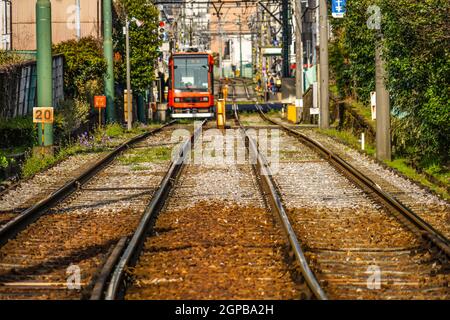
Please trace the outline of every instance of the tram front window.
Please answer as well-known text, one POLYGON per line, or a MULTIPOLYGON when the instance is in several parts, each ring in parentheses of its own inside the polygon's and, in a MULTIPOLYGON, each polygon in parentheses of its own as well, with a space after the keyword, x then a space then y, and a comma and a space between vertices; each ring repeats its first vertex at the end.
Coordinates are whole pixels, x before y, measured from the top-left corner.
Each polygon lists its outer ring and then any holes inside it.
POLYGON ((208 76, 209 67, 208 66, 208 58, 199 57, 195 57, 183 58, 174 58, 174 86, 176 90, 187 91, 193 92, 194 91, 201 92, 208 91, 209 87, 208 76))

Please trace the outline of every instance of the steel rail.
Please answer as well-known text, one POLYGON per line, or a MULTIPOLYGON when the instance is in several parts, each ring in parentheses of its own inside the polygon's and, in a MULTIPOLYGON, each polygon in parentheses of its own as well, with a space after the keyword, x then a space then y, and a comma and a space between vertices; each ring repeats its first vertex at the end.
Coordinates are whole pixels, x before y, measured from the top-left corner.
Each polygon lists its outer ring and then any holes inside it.
POLYGON ((301 247, 282 202, 275 184, 272 177, 272 173, 266 158, 259 152, 257 145, 252 137, 249 136, 245 128, 240 121, 238 111, 235 109, 235 118, 245 138, 250 154, 250 159, 255 159, 257 164, 253 164, 256 173, 259 177, 259 180, 263 189, 268 196, 272 210, 276 212, 280 219, 284 230, 301 272, 309 288, 316 299, 323 300, 327 300, 328 299, 326 294, 320 285, 316 277, 312 271, 301 247))
POLYGON ((248 88, 248 86, 244 79, 240 78, 238 79, 234 79, 234 81, 238 81, 237 80, 241 81, 242 84, 244 88, 244 90, 246 94, 247 99, 249 100, 251 99, 250 94, 248 88))
POLYGON ((191 147, 196 141, 203 127, 207 123, 206 119, 195 131, 191 139, 186 141, 181 147, 179 152, 173 160, 165 176, 146 209, 137 228, 120 259, 116 265, 110 279, 105 296, 105 300, 116 300, 124 287, 124 283, 126 272, 126 268, 136 263, 137 259, 147 237, 147 233, 152 220, 156 217, 164 205, 180 174, 181 170, 185 163, 186 156, 191 152, 191 147))
POLYGON ((175 123, 177 121, 172 121, 165 125, 132 138, 119 146, 91 166, 77 177, 69 182, 40 201, 33 206, 21 212, 20 214, 4 225, 0 227, 0 246, 2 246, 9 240, 14 237, 20 232, 37 219, 45 212, 72 194, 89 181, 98 173, 108 165, 119 155, 128 149, 133 145, 143 140, 148 137, 161 131, 165 128, 175 123))
POLYGON ((347 175, 354 182, 363 189, 368 190, 375 195, 389 208, 397 212, 410 223, 414 226, 416 230, 410 228, 413 232, 418 229, 423 237, 430 241, 448 257, 450 256, 450 240, 447 238, 419 216, 393 196, 385 191, 376 183, 346 161, 330 150, 325 147, 319 142, 285 125, 266 116, 259 104, 257 106, 259 113, 264 120, 280 127, 290 134, 300 139, 308 145, 319 152, 327 161, 337 169, 347 175))

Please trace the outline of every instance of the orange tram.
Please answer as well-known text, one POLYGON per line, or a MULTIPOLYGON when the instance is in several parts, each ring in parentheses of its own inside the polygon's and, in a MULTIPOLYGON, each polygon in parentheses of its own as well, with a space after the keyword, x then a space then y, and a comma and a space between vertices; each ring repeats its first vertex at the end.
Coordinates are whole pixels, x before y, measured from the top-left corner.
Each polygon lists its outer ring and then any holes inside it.
POLYGON ((183 53, 176 53, 172 55, 169 61, 168 100, 168 105, 172 118, 176 119, 185 118, 211 118, 215 117, 214 102, 214 59, 209 53, 191 52, 185 52, 183 53))

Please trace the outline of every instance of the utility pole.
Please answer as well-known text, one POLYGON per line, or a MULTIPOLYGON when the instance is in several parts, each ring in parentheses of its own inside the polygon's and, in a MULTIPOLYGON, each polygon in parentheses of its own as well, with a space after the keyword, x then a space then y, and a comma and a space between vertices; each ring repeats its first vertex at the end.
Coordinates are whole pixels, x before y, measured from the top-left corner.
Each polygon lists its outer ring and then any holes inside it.
POLYGON ((219 64, 220 74, 220 78, 223 78, 224 74, 224 71, 222 65, 223 45, 223 38, 221 14, 221 10, 224 4, 223 2, 220 2, 220 6, 218 8, 214 2, 213 2, 211 3, 215 10, 218 19, 219 33, 219 64))
POLYGON ((303 74, 303 53, 302 30, 302 7, 301 0, 297 0, 295 3, 295 11, 296 31, 296 108, 303 108, 304 83, 303 74))
POLYGON ((220 78, 223 78, 224 76, 223 59, 223 52, 224 54, 223 47, 223 36, 222 23, 220 15, 220 13, 218 13, 219 31, 219 41, 220 45, 219 50, 220 50, 219 55, 219 62, 220 74, 220 78))
POLYGON ((130 44, 129 39, 130 41, 129 32, 129 20, 127 15, 126 18, 126 28, 125 26, 126 34, 126 65, 127 71, 126 69, 127 83, 127 114, 128 118, 127 125, 129 131, 133 130, 132 129, 133 117, 132 109, 131 82, 131 76, 130 55, 130 44))
POLYGON ((391 146, 390 99, 386 86, 385 81, 387 75, 386 72, 384 59, 382 57, 382 47, 381 36, 380 39, 376 45, 375 64, 376 62, 376 128, 377 126, 376 135, 376 149, 377 159, 381 161, 392 161, 391 146))
POLYGON ((104 55, 107 65, 107 72, 104 79, 105 85, 105 94, 107 98, 106 118, 109 123, 115 122, 116 118, 114 103, 114 62, 113 58, 112 23, 112 0, 104 0, 103 3, 104 34, 104 55))
MULTIPOLYGON (((37 107, 53 107, 52 64, 52 25, 51 4, 50 0, 37 0, 36 5, 36 24, 37 46, 37 107)), ((43 147, 53 146, 53 124, 45 124, 38 124, 38 129, 39 141, 44 141, 43 147)))
POLYGON ((189 37, 189 46, 192 47, 193 45, 193 19, 191 16, 190 20, 189 37))
POLYGON ((283 46, 282 50, 283 54, 283 65, 282 72, 284 78, 288 78, 290 75, 290 53, 291 35, 289 23, 289 0, 282 0, 282 18, 283 40, 283 46))
POLYGON ((257 26, 256 25, 257 31, 257 70, 259 77, 259 79, 262 85, 261 89, 264 95, 266 89, 265 80, 263 77, 263 66, 262 45, 263 45, 262 38, 262 13, 258 0, 257 5, 257 18, 256 22, 257 26))
POLYGON ((77 40, 80 40, 81 36, 81 11, 80 0, 76 0, 76 34, 77 40))
POLYGON ((319 5, 320 15, 319 19, 320 29, 320 129, 328 129, 330 125, 329 114, 329 72, 328 49, 328 9, 326 0, 320 0, 319 5))
POLYGON ((239 34, 240 52, 240 76, 242 79, 243 65, 243 59, 242 42, 242 24, 241 15, 239 15, 239 22, 238 20, 239 28, 239 34))

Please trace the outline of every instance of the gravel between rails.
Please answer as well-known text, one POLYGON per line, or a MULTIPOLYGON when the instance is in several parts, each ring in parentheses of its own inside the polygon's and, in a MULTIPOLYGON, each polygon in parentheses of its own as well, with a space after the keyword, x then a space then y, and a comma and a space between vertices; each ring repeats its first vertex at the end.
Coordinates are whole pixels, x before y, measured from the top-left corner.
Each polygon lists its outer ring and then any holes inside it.
MULTIPOLYGON (((80 190, 43 216, 0 249, 0 299, 78 299, 87 297, 98 274, 115 244, 122 237, 131 235, 169 165, 170 160, 159 161, 148 163, 139 163, 139 170, 116 159, 112 164, 102 171, 80 190), (79 267, 81 272, 81 290, 67 290, 68 267, 72 265, 79 267)), ((169 148, 173 146, 169 144, 172 130, 166 129, 150 137, 124 154, 126 156, 138 149, 141 153, 163 145, 169 148)))
POLYGON ((190 164, 186 166, 171 196, 156 222, 153 233, 147 240, 137 266, 130 271, 134 277, 134 282, 127 292, 126 299, 132 300, 149 299, 219 299, 297 299, 301 296, 297 285, 291 278, 290 265, 285 261, 286 249, 286 241, 283 232, 264 202, 251 166, 247 164, 226 164, 204 165, 190 164))
POLYGON ((274 177, 280 189, 291 220, 308 258, 320 282, 331 299, 450 299, 448 266, 443 265, 425 249, 421 240, 381 207, 328 164, 296 139, 282 132, 280 138, 280 150, 282 157, 279 171, 274 177), (369 289, 371 276, 380 274, 380 289, 369 289))

